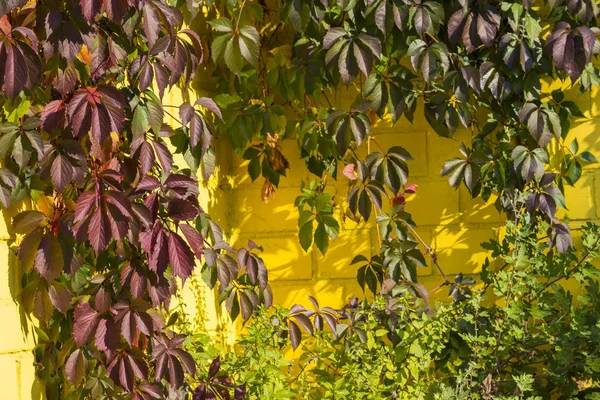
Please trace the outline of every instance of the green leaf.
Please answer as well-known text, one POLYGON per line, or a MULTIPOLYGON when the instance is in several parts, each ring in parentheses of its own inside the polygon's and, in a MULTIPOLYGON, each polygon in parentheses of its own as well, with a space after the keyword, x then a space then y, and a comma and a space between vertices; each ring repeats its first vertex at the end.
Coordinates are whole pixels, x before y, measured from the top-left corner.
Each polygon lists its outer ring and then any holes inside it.
POLYGON ((577 139, 575 138, 571 143, 569 147, 570 150, 573 155, 577 154, 579 150, 579 145, 577 139))
POLYGON ((213 39, 211 46, 211 50, 213 61, 216 63, 220 62, 224 58, 225 50, 227 45, 231 40, 233 36, 227 35, 221 35, 213 39))
POLYGON ((571 101, 565 101, 561 103, 560 102, 560 106, 564 108, 571 116, 578 117, 582 118, 584 115, 579 107, 575 102, 571 101))
POLYGON ((260 176, 261 172, 260 157, 255 157, 257 158, 252 158, 249 164, 248 165, 248 172, 253 182, 260 176))
MULTIPOLYGON (((326 231, 324 223, 320 222, 317 227, 314 233, 314 239, 315 243, 323 255, 325 255, 327 251, 329 243, 329 236, 326 231)), ((312 230, 312 225, 311 228, 312 230)))
POLYGON ((135 109, 133 116, 131 128, 133 137, 136 138, 145 135, 149 125, 149 115, 148 111, 146 107, 140 103, 135 109))
POLYGON ((38 211, 24 211, 14 217, 12 225, 12 231, 18 234, 27 234, 36 228, 40 226, 41 223, 47 219, 45 215, 38 211))
POLYGON ((219 18, 208 21, 208 24, 212 26, 216 31, 225 33, 229 32, 233 32, 234 28, 232 23, 229 19, 225 18, 219 18))
POLYGON ((587 151, 585 151, 580 154, 577 157, 584 162, 589 163, 593 163, 597 162, 597 160, 595 156, 591 153, 587 151))
POLYGON ((311 220, 302 225, 299 232, 299 237, 300 243, 302 247, 305 251, 308 251, 312 243, 313 239, 313 221, 311 220))
POLYGON ((240 28, 239 46, 242 55, 248 62, 254 66, 257 64, 259 52, 260 41, 260 37, 258 31, 253 27, 249 26, 245 26, 240 28))

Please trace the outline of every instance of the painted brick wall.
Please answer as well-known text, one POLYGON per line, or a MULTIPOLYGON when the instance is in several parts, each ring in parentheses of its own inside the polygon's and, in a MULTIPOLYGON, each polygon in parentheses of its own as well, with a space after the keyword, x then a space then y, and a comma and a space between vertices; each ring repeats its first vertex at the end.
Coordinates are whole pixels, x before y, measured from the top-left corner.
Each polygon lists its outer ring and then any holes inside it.
MULTIPOLYGON (((309 173, 304 169, 295 141, 283 141, 283 151, 292 166, 287 178, 283 179, 274 199, 265 204, 259 199, 262 182, 251 183, 243 161, 234 155, 226 143, 218 143, 219 164, 216 177, 208 186, 202 186, 201 204, 221 225, 230 239, 240 244, 251 238, 264 247, 264 259, 269 269, 276 302, 289 306, 297 302, 308 306, 307 296, 312 295, 325 305, 340 306, 352 295, 362 295, 355 278, 356 271, 349 264, 353 256, 359 253, 370 256, 376 250, 377 236, 374 224, 345 223, 338 239, 331 244, 327 255, 323 256, 314 248, 306 254, 297 241, 297 210, 292 206, 302 180, 309 180, 309 173)), ((466 191, 451 189, 444 178, 438 177, 443 161, 456 155, 461 141, 469 142, 469 132, 458 132, 453 140, 440 138, 429 128, 423 119, 417 119, 413 125, 403 120, 393 127, 383 124, 374 130, 375 139, 385 148, 394 145, 404 146, 416 159, 409 163, 411 181, 419 185, 418 193, 409 199, 407 210, 412 213, 421 237, 436 250, 440 264, 447 274, 476 272, 487 255, 478 244, 485 239, 501 235, 502 219, 493 206, 470 198, 466 191)), ((4 211, 0 221, 0 314, 3 326, 0 332, 0 398, 8 400, 41 399, 42 384, 34 379, 32 325, 17 302, 20 289, 20 272, 12 250, 15 238, 9 233, 7 222, 18 209, 4 211)), ((182 294, 182 299, 194 327, 211 332, 224 343, 231 343, 236 333, 222 309, 215 306, 216 296, 207 289, 197 276, 186 284, 182 294)), ((568 214, 574 225, 600 218, 600 164, 586 167, 582 178, 575 188, 567 188, 568 214)), ((570 134, 568 141, 577 136, 581 147, 600 157, 600 92, 596 89, 581 97, 575 97, 574 91, 565 87, 567 98, 577 101, 586 116, 570 134)), ((440 274, 430 266, 420 269, 421 280, 427 288, 433 288, 441 282, 440 274)), ((327 189, 341 196, 346 194, 347 181, 341 180, 327 189)), ((353 99, 353 95, 340 91, 335 102, 342 107, 350 105, 342 99, 353 99)), ((181 105, 181 97, 172 93, 169 104, 181 105)), ((558 87, 554 84, 544 89, 552 90, 558 87)), ((180 157, 175 163, 185 166, 180 157)))
POLYGON ((35 380, 32 350, 34 343, 31 332, 34 327, 17 301, 21 289, 20 280, 21 273, 14 252, 11 248, 14 244, 14 237, 10 235, 7 225, 10 221, 12 216, 18 212, 19 207, 15 207, 7 211, 3 210, 0 220, 0 369, 1 376, 0 383, 0 398, 8 400, 41 399, 41 386, 35 380))
MULTIPOLYGON (((252 184, 246 170, 247 161, 243 161, 224 145, 220 150, 221 158, 233 160, 222 176, 220 187, 224 189, 228 206, 227 226, 230 237, 241 245, 251 238, 264 247, 264 259, 269 271, 276 302, 288 306, 299 303, 309 306, 307 296, 312 295, 325 305, 342 306, 351 295, 362 296, 362 291, 355 280, 356 268, 350 265, 353 256, 359 253, 369 256, 377 251, 378 241, 374 223, 356 223, 346 220, 338 239, 331 244, 328 252, 324 257, 314 246, 307 254, 301 249, 297 237, 297 211, 292 204, 299 193, 301 181, 314 179, 304 167, 295 140, 284 140, 281 149, 292 165, 287 178, 282 178, 276 197, 265 204, 260 199, 261 178, 252 184)), ((421 117, 412 124, 403 119, 393 126, 386 121, 372 131, 376 140, 384 149, 397 145, 405 147, 416 159, 409 162, 410 174, 409 181, 419 185, 417 194, 409 198, 407 208, 418 225, 418 233, 437 252, 439 264, 447 275, 452 276, 457 273, 474 274, 478 272, 488 253, 479 246, 482 241, 502 235, 503 217, 495 209, 492 198, 487 204, 479 199, 474 201, 463 187, 455 191, 439 173, 444 161, 459 154, 458 149, 461 142, 470 143, 470 133, 465 130, 458 132, 453 139, 440 138, 421 117)), ((566 194, 569 210, 563 213, 568 215, 575 225, 600 218, 600 210, 595 206, 600 197, 600 165, 592 165, 585 168, 581 179, 574 188, 566 188, 566 194)), ((577 137, 581 148, 600 156, 600 93, 596 90, 582 96, 576 96, 575 91, 565 86, 566 98, 576 101, 586 116, 575 123, 566 143, 577 137)), ((420 280, 430 290, 443 282, 440 274, 428 259, 429 266, 420 269, 420 280)), ((328 190, 342 197, 346 195, 348 183, 345 177, 336 182, 328 182, 328 190)), ((354 94, 341 91, 336 95, 336 105, 348 108, 347 99, 354 99, 354 94)), ((560 88, 559 83, 542 87, 548 91, 560 88)), ((437 297, 442 301, 446 300, 445 292, 439 291, 437 297)), ((365 154, 367 145, 362 145, 360 153, 365 154)), ((418 109, 415 115, 422 115, 418 109)))

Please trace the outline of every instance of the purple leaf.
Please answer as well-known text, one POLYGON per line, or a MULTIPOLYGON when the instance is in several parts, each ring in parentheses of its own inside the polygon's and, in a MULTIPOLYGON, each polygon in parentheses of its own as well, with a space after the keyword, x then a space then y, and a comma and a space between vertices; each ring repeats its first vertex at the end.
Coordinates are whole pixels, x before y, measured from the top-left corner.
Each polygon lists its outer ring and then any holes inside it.
POLYGON ((85 358, 81 349, 77 349, 70 355, 65 364, 65 373, 70 382, 75 386, 79 386, 82 382, 85 375, 86 366, 87 362, 85 358))
POLYGON ((96 328, 98 321, 98 314, 86 301, 76 306, 74 313, 73 336, 75 342, 78 347, 81 347, 86 344, 89 338, 96 328))
POLYGON ((109 228, 108 223, 106 217, 100 208, 96 208, 96 209, 91 218, 89 226, 88 233, 89 240, 97 255, 98 255, 99 251, 104 249, 108 243, 110 238, 109 235, 109 228))
POLYGON ((57 238, 51 233, 48 233, 43 236, 38 247, 35 259, 35 267, 42 277, 46 279, 49 283, 53 280, 58 277, 63 269, 64 265, 63 251, 57 238))
POLYGON ((173 275, 180 277, 183 282, 191 275, 194 265, 194 257, 188 245, 184 242, 182 238, 174 232, 170 232, 168 242, 169 257, 170 263, 173 269, 173 275))
POLYGON ((73 167, 71 162, 65 155, 59 154, 54 160, 52 165, 51 172, 52 180, 54 184, 57 191, 62 192, 66 185, 72 181, 73 175, 73 167))
POLYGON ((49 287, 49 293, 50 299, 52 303, 59 311, 65 315, 71 304, 72 299, 71 294, 67 288, 62 284, 58 282, 53 282, 49 287))

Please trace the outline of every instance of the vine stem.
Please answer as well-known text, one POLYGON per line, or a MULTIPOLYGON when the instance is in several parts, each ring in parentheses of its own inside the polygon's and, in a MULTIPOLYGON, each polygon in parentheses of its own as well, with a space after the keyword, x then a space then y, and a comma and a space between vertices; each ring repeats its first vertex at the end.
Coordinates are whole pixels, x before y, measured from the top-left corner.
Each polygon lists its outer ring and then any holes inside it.
POLYGON ((413 227, 407 225, 407 226, 413 234, 425 248, 432 261, 442 276, 444 280, 444 284, 441 285, 433 289, 432 292, 446 285, 451 284, 443 270, 437 261, 437 256, 433 250, 419 235, 413 227))
MULTIPOLYGON (((379 245, 379 249, 381 249, 383 240, 382 239, 380 227, 376 220, 375 224, 377 232, 379 245)), ((370 154, 371 152, 371 141, 374 140, 371 136, 369 136, 367 142, 367 153, 370 154)), ((375 205, 375 203, 372 204, 373 208, 375 217, 376 219, 378 215, 377 213, 377 209, 375 205)), ((377 143, 376 144, 379 146, 377 143)))
POLYGON ((242 5, 241 3, 240 9, 238 15, 237 22, 236 20, 235 32, 237 33, 239 28, 239 24, 241 19, 242 12, 247 0, 243 0, 242 5))

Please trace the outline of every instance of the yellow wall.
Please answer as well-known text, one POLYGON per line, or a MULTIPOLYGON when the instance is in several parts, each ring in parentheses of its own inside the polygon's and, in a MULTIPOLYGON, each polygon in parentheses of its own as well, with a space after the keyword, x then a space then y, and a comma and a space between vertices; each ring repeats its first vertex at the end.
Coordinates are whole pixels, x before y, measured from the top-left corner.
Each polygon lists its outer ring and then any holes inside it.
MULTIPOLYGON (((260 200, 261 181, 251 183, 242 160, 233 154, 227 143, 219 141, 217 145, 219 162, 216 177, 208 186, 202 188, 201 205, 220 223, 228 237, 238 244, 245 244, 250 237, 265 248, 263 257, 269 270, 276 302, 289 306, 297 302, 308 306, 307 295, 313 295, 323 304, 340 307, 351 295, 362 296, 355 278, 356 269, 348 265, 357 252, 368 255, 376 251, 377 237, 374 225, 347 222, 324 258, 315 248, 308 253, 302 251, 297 238, 297 210, 292 206, 302 180, 313 179, 304 168, 295 141, 286 140, 281 147, 292 166, 287 178, 282 180, 275 199, 266 204, 260 200)), ((418 193, 408 200, 407 211, 412 213, 421 237, 437 251, 439 262, 446 274, 476 272, 487 255, 478 245, 485 239, 498 236, 503 221, 492 205, 470 199, 466 190, 453 190, 444 178, 439 177, 440 168, 446 159, 457 155, 461 141, 470 142, 469 132, 459 132, 453 140, 440 138, 429 128, 423 118, 418 118, 412 125, 403 120, 394 126, 379 126, 374 131, 375 138, 383 146, 402 145, 416 158, 409 162, 411 181, 419 185, 418 193)), ((40 383, 35 383, 32 350, 34 343, 30 333, 32 328, 17 301, 20 288, 20 273, 11 248, 15 237, 9 233, 6 225, 15 211, 4 212, 0 224, 0 313, 2 320, 0 339, 0 398, 8 400, 40 399, 40 383)), ((187 283, 182 298, 194 327, 207 330, 223 343, 231 343, 235 332, 224 313, 215 306, 215 296, 196 277, 187 283)), ((587 167, 576 188, 567 188, 568 214, 575 224, 600 218, 600 208, 595 207, 600 197, 600 164, 587 167)), ((590 93, 575 99, 571 89, 566 96, 578 102, 586 116, 571 133, 566 143, 577 136, 581 148, 600 156, 600 93, 595 89, 590 93)), ((442 282, 439 273, 430 266, 420 269, 422 281, 429 290, 442 282)), ((345 178, 336 183, 331 182, 329 190, 343 197, 348 184, 345 178)), ((349 105, 343 99, 354 98, 341 90, 337 95, 336 103, 343 107, 349 105)), ((180 97, 172 94, 169 104, 180 105, 180 97)), ((438 295, 443 300, 444 292, 438 295)))
MULTIPOLYGON (((252 183, 246 172, 247 162, 234 155, 229 170, 229 179, 223 174, 221 186, 226 188, 229 213, 228 224, 231 237, 242 245, 250 237, 265 248, 263 257, 269 271, 276 302, 288 306, 297 303, 310 307, 307 296, 312 294, 320 303, 335 306, 342 306, 350 296, 365 297, 356 280, 356 268, 348 264, 358 252, 368 256, 378 251, 378 240, 374 222, 357 224, 346 219, 338 239, 330 245, 328 253, 324 256, 315 248, 305 254, 297 239, 297 210, 292 206, 302 180, 317 179, 304 168, 295 140, 284 140, 281 149, 292 165, 287 178, 282 178, 276 197, 265 204, 260 199, 261 180, 252 183)), ((409 162, 410 174, 409 181, 418 184, 417 194, 409 197, 406 208, 419 227, 416 232, 437 252, 438 262, 450 280, 457 273, 477 273, 488 253, 480 247, 480 243, 490 238, 499 238, 504 217, 496 211, 492 199, 487 205, 481 199, 473 200, 463 186, 458 190, 453 189, 439 173, 445 160, 460 155, 458 149, 461 142, 470 143, 470 132, 460 130, 453 139, 441 138, 429 127, 424 118, 417 117, 412 125, 403 118, 394 126, 384 122, 374 129, 373 136, 384 149, 397 145, 405 147, 416 160, 409 162)), ((596 220, 600 215, 600 209, 596 211, 596 199, 600 199, 600 180, 595 184, 600 165, 590 165, 584 169, 583 176, 574 188, 566 188, 566 196, 569 209, 566 213, 576 225, 584 220, 596 220)), ((600 156, 600 137, 599 133, 600 97, 597 89, 577 98, 575 91, 565 86, 566 98, 577 102, 587 117, 572 124, 578 126, 571 131, 566 143, 577 137, 581 148, 600 156)), ((430 290, 437 287, 444 280, 428 259, 428 267, 419 269, 421 282, 430 290)), ((348 182, 343 176, 338 182, 328 181, 329 190, 343 198, 347 192, 348 182)), ((347 108, 354 95, 340 90, 336 96, 336 104, 347 108)), ((434 296, 441 301, 448 301, 445 288, 434 296)), ((365 154, 367 143, 363 143, 360 153, 365 154)), ((415 116, 422 115, 422 110, 418 109, 415 116)), ((557 89, 555 84, 549 90, 557 89)))

